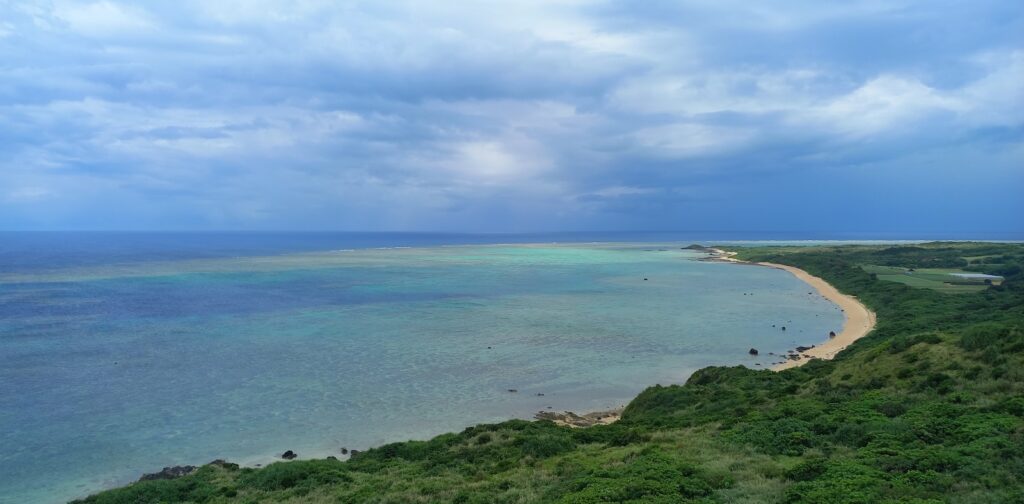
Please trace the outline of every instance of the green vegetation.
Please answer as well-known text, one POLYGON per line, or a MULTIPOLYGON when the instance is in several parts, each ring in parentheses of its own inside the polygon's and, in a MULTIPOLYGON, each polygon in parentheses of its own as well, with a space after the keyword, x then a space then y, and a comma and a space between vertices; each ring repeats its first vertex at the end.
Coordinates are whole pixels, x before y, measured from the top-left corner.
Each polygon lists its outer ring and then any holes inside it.
POLYGON ((1024 245, 937 243, 909 247, 786 247, 742 249, 738 258, 791 264, 827 280, 842 291, 856 295, 879 315, 877 329, 831 361, 817 360, 784 372, 717 367, 697 371, 684 386, 650 387, 631 402, 617 424, 573 430, 546 422, 515 421, 478 426, 429 440, 390 444, 358 454, 347 462, 331 460, 281 462, 259 470, 212 464, 178 480, 141 482, 82 500, 96 504, 176 502, 216 503, 323 502, 595 503, 599 502, 846 503, 1024 503, 1024 245), (956 268, 1005 276, 1003 283, 956 295, 881 280, 861 265, 903 268, 956 268))

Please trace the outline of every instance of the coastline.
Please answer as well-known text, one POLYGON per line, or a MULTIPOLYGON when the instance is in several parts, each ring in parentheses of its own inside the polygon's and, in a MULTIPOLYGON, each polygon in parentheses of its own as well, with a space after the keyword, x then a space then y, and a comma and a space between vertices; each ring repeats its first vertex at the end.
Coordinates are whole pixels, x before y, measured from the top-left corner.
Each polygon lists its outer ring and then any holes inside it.
MULTIPOLYGON (((814 276, 799 268, 773 263, 752 262, 735 259, 736 252, 708 248, 704 250, 709 254, 707 258, 701 260, 770 267, 787 271, 814 288, 818 293, 843 309, 845 321, 835 338, 830 338, 825 342, 800 352, 802 358, 788 359, 784 362, 767 368, 778 371, 802 365, 813 358, 830 359, 854 342, 869 333, 875 327, 875 315, 854 297, 843 294, 822 279, 814 276)), ((615 408, 577 414, 570 411, 555 413, 551 411, 539 411, 533 417, 537 420, 548 420, 558 425, 573 428, 583 428, 614 423, 620 419, 625 405, 615 408)), ((257 455, 240 460, 240 466, 258 468, 284 460, 278 455, 257 455)), ((348 459, 348 455, 340 455, 332 451, 301 451, 301 460, 328 458, 348 459)))
MULTIPOLYGON (((707 260, 739 264, 761 266, 787 271, 816 290, 819 294, 840 307, 844 315, 844 324, 836 336, 797 353, 794 358, 787 358, 784 362, 772 366, 770 370, 779 371, 800 366, 814 359, 822 359, 829 360, 857 340, 867 335, 876 326, 876 315, 855 297, 844 294, 824 280, 796 267, 774 263, 741 261, 733 257, 738 253, 713 248, 705 250, 710 254, 707 260)), ((538 412, 534 418, 538 420, 549 420, 559 425, 575 428, 581 428, 612 423, 620 419, 624 407, 617 409, 576 414, 570 411, 559 413, 544 411, 538 412)))
POLYGON ((841 293, 833 286, 824 280, 796 267, 774 263, 742 261, 734 258, 737 253, 716 249, 708 249, 714 260, 725 262, 763 266, 786 271, 811 286, 821 295, 839 306, 844 314, 845 320, 842 328, 835 336, 822 343, 815 343, 813 347, 799 352, 797 359, 789 358, 785 361, 772 367, 775 372, 800 366, 812 359, 831 359, 838 353, 857 340, 867 335, 876 326, 876 315, 855 297, 841 293))

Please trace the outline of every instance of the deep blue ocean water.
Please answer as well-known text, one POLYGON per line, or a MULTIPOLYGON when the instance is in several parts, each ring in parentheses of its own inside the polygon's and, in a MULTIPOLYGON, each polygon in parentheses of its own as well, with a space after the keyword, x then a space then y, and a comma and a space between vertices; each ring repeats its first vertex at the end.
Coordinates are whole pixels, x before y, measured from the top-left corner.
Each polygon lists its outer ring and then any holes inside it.
POLYGON ((679 249, 692 241, 728 241, 741 237, 641 234, 455 235, 451 234, 233 233, 0 233, 0 444, 0 503, 59 502, 130 481, 167 465, 200 464, 217 458, 262 465, 289 448, 304 457, 338 455, 340 447, 362 449, 391 441, 427 437, 478 423, 530 416, 542 409, 585 411, 621 406, 648 385, 683 382, 695 369, 716 364, 770 365, 768 353, 822 340, 844 320, 837 308, 789 274, 775 269, 695 261, 701 254, 679 249), (761 358, 746 354, 751 346, 761 350, 761 358), (785 334, 770 324, 787 324, 785 334))

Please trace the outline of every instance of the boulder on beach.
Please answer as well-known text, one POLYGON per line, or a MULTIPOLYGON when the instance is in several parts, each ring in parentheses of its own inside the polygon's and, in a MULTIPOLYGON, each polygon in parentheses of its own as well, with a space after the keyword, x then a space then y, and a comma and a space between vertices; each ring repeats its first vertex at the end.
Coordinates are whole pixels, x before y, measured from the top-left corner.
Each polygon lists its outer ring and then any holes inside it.
POLYGON ((755 356, 759 354, 759 351, 755 348, 750 348, 748 353, 751 355, 755 356))
POLYGON ((829 337, 831 338, 835 338, 836 337, 836 333, 834 331, 830 331, 829 333, 829 337))
POLYGON ((281 457, 282 458, 286 460, 292 460, 296 458, 297 458, 297 454, 291 450, 288 450, 282 454, 281 457))
POLYGON ((349 451, 346 447, 342 447, 340 450, 340 452, 344 455, 345 455, 349 453, 349 451))
POLYGON ((154 473, 144 474, 138 481, 165 480, 175 479, 190 474, 198 468, 196 466, 184 466, 164 467, 161 471, 154 473))

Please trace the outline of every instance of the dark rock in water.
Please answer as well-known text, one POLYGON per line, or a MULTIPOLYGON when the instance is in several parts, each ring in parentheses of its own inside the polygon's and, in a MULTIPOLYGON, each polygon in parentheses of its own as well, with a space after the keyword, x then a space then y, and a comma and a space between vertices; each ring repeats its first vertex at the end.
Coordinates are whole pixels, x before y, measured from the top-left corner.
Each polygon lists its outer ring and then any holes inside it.
POLYGON ((282 454, 281 457, 282 458, 286 460, 291 460, 297 458, 297 454, 295 453, 291 450, 288 450, 282 454))
POLYGON ((540 397, 545 396, 545 394, 543 393, 538 393, 535 395, 540 397))
POLYGON ((508 392, 512 393, 516 393, 519 391, 516 389, 508 389, 508 392))
POLYGON ((775 328, 777 326, 774 324, 773 323, 771 327, 775 328))
POLYGON ((490 346, 488 346, 487 349, 492 349, 492 347, 490 346))
POLYGON ((808 350, 815 347, 813 345, 809 347, 807 346, 797 346, 795 350, 800 353, 806 352, 808 350))
POLYGON ((759 352, 757 349, 753 348, 751 348, 748 353, 755 356, 759 354, 759 352))
POLYGON ((642 280, 647 281, 648 281, 648 278, 645 278, 642 280))
POLYGON ((781 329, 783 331, 787 330, 786 329, 786 326, 782 326, 781 329))
POLYGON ((145 474, 138 481, 161 480, 167 480, 179 478, 187 475, 195 471, 198 468, 194 466, 175 466, 171 467, 164 467, 160 472, 145 474))
POLYGON ((350 453, 349 452, 348 448, 342 447, 340 451, 343 455, 350 453))
POLYGON ((761 363, 756 363, 753 365, 757 366, 761 366, 761 363))
POLYGON ((829 333, 829 337, 831 338, 835 338, 836 337, 836 333, 834 331, 830 331, 829 333))
POLYGON ((774 352, 769 352, 768 355, 775 355, 774 352))

